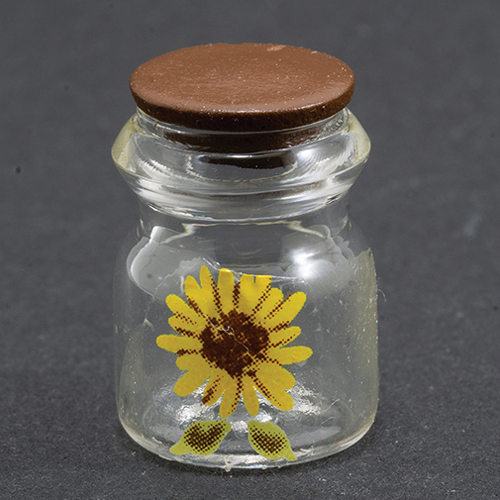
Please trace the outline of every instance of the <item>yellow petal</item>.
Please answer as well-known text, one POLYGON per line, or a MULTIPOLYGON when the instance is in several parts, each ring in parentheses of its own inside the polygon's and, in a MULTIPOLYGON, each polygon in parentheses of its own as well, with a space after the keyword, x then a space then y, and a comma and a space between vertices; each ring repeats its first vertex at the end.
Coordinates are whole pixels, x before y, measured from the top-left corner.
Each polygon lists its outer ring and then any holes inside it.
POLYGON ((166 302, 168 306, 175 315, 178 318, 184 322, 187 325, 185 326, 192 325, 199 327, 204 324, 204 319, 200 317, 198 313, 187 305, 181 298, 175 295, 170 295, 166 297, 166 302))
POLYGON ((284 411, 288 411, 293 408, 293 401, 292 397, 279 386, 273 382, 269 380, 262 381, 260 378, 256 377, 255 384, 259 391, 268 401, 279 409, 284 411))
POLYGON ((205 371, 210 368, 202 356, 197 351, 192 353, 188 353, 180 354, 176 360, 176 364, 180 370, 192 370, 190 369, 204 370, 205 371))
POLYGON ((186 396, 190 394, 196 389, 204 383, 210 375, 210 370, 207 366, 208 370, 193 369, 183 375, 177 382, 174 387, 174 391, 178 396, 182 397, 186 396))
POLYGON ((259 304, 260 307, 266 296, 271 282, 271 276, 263 275, 258 275, 256 276, 244 274, 241 279, 240 282, 239 298, 238 307, 240 311, 246 314, 251 315, 259 304))
POLYGON ((274 384, 281 389, 290 389, 294 386, 295 382, 295 378, 289 371, 275 363, 261 363, 257 372, 256 376, 261 380, 267 385, 270 382, 274 384))
POLYGON ((312 354, 312 350, 308 347, 302 346, 295 346, 291 347, 287 347, 278 349, 269 352, 269 357, 277 361, 283 365, 296 363, 304 361, 309 358, 312 354))
POLYGON ((198 337, 201 332, 205 329, 206 325, 206 321, 201 319, 197 324, 192 324, 187 322, 179 317, 175 316, 171 316, 168 321, 171 327, 177 332, 182 335, 186 337, 198 337))
POLYGON ((206 266, 202 266, 200 272, 200 282, 206 301, 205 307, 206 309, 205 313, 211 318, 218 317, 221 310, 221 304, 219 294, 217 288, 208 268, 206 266))
POLYGON ((254 279, 252 275, 244 274, 241 278, 239 284, 238 309, 242 312, 248 315, 252 314, 253 309, 252 304, 252 299, 251 294, 252 290, 252 286, 254 282, 254 279))
POLYGON ((235 410, 239 401, 240 393, 240 387, 238 383, 233 379, 229 379, 227 384, 225 390, 220 408, 219 413, 222 418, 225 418, 231 415, 235 410))
POLYGON ((193 305, 193 309, 199 309, 202 314, 206 314, 206 305, 208 298, 202 288, 198 284, 196 280, 193 276, 187 276, 184 282, 184 288, 186 295, 188 299, 193 305))
POLYGON ((224 391, 225 390, 224 377, 217 373, 213 373, 204 391, 202 402, 207 406, 209 406, 216 403, 224 391))
POLYGON ((249 442, 256 452, 268 459, 275 459, 284 458, 291 461, 297 460, 291 448, 290 443, 284 431, 274 424, 270 422, 260 422, 253 420, 248 422, 249 442))
POLYGON ((187 297, 195 299, 198 298, 201 291, 202 290, 200 286, 194 277, 190 275, 188 275, 185 279, 184 283, 184 287, 187 297))
POLYGON ((281 290, 277 288, 271 288, 268 293, 264 296, 262 302, 258 305, 253 312, 254 317, 256 322, 262 324, 267 316, 280 307, 283 302, 283 294, 281 290))
POLYGON ((164 349, 170 352, 176 353, 179 351, 185 351, 196 350, 201 348, 201 344, 196 340, 175 335, 162 335, 156 338, 156 342, 159 347, 164 349))
POLYGON ((234 308, 234 304, 233 300, 234 294, 234 290, 235 286, 233 273, 228 269, 222 269, 219 271, 218 282, 218 287, 221 304, 222 311, 227 314, 234 308))
POLYGON ((215 452, 218 448, 224 438, 232 428, 228 421, 221 420, 215 421, 198 421, 193 423, 187 427, 182 436, 180 441, 170 448, 171 454, 180 455, 187 453, 191 453, 195 455, 207 455, 215 452))
POLYGON ((280 330, 271 332, 270 336, 270 340, 273 347, 277 347, 284 346, 291 342, 300 335, 301 331, 300 327, 294 326, 295 327, 290 327, 284 330, 280 330))
POLYGON ((306 298, 306 294, 302 292, 297 292, 287 298, 280 307, 273 311, 264 319, 263 324, 267 329, 276 330, 276 331, 287 327, 301 309, 305 302, 306 298))
POLYGON ((256 392, 254 388, 254 382, 250 377, 246 376, 243 379, 243 386, 242 395, 245 407, 249 413, 253 416, 257 415, 259 411, 259 403, 258 398, 256 392))

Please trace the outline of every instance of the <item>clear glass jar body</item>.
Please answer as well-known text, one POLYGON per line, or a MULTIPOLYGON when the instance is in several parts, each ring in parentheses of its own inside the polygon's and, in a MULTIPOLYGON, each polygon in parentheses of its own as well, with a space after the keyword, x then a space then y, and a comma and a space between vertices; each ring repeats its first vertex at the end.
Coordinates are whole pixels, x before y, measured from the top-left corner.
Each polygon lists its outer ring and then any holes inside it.
POLYGON ((139 112, 125 127, 114 146, 113 155, 121 173, 140 197, 140 224, 128 237, 118 257, 115 280, 116 389, 119 418, 132 439, 162 457, 186 463, 216 467, 262 468, 303 462, 333 454, 353 444, 365 434, 374 420, 378 397, 376 284, 372 255, 361 234, 347 218, 345 196, 367 158, 369 145, 365 132, 347 109, 319 126, 312 138, 293 140, 289 147, 263 151, 248 144, 242 152, 240 134, 230 141, 229 151, 214 151, 213 145, 228 144, 213 137, 199 143, 200 134, 181 130, 156 122, 139 112), (201 311, 191 296, 209 282, 211 297, 220 296, 225 305, 201 311), (251 287, 260 281, 268 286, 261 303, 251 298, 251 287), (272 295, 282 297, 283 322, 266 300, 272 295), (284 311, 294 300, 301 303, 294 310, 284 311), (227 279, 231 281, 231 294, 224 296, 227 279), (218 385, 215 396, 210 392, 215 378, 218 385), (261 308, 266 319, 256 320, 261 308))

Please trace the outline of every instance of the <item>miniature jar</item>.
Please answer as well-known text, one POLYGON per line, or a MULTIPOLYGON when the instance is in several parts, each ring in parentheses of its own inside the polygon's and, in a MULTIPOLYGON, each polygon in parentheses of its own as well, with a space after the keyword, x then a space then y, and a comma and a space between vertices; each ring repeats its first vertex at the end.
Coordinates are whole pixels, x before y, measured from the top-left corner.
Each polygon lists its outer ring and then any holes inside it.
POLYGON ((348 219, 345 196, 367 160, 370 144, 366 133, 346 106, 353 92, 354 78, 348 65, 326 54, 294 47, 263 44, 215 44, 178 50, 148 61, 133 73, 130 84, 138 109, 118 136, 111 153, 119 171, 140 200, 140 221, 119 252, 115 277, 116 394, 119 417, 127 433, 140 445, 169 460, 212 467, 261 468, 300 463, 334 454, 354 444, 368 431, 375 417, 378 398, 376 280, 372 254, 360 231, 348 219))

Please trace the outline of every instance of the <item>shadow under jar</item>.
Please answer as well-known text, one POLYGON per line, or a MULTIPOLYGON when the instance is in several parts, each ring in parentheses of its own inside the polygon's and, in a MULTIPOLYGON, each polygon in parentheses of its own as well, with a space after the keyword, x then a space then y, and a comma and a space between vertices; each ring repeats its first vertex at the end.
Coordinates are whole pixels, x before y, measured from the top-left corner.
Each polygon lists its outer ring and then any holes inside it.
POLYGON ((125 429, 137 443, 165 458, 191 464, 227 468, 263 468, 304 462, 334 454, 354 444, 368 431, 375 417, 378 397, 376 279, 372 255, 359 230, 348 220, 345 196, 366 162, 370 147, 368 136, 346 106, 352 96, 354 80, 350 67, 332 56, 300 48, 265 44, 215 44, 173 51, 141 65, 131 77, 131 90, 139 108, 120 133, 111 152, 118 169, 140 200, 140 221, 119 252, 115 277, 116 392, 119 417, 125 429))

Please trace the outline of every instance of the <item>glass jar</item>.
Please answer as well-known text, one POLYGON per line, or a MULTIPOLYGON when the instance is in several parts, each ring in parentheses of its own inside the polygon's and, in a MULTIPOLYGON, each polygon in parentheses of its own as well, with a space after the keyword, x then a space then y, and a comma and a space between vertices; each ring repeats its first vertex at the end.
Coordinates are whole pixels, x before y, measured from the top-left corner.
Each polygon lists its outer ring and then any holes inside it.
POLYGON ((139 109, 122 130, 113 147, 113 158, 121 174, 140 199, 140 223, 124 243, 118 258, 115 278, 116 392, 119 417, 128 434, 140 445, 165 458, 191 464, 217 467, 262 468, 304 462, 336 453, 354 444, 368 431, 375 417, 378 393, 376 283, 372 254, 359 230, 347 219, 346 195, 367 160, 370 140, 352 113, 345 107, 328 118, 292 128, 262 131, 201 130, 163 122, 139 109))

